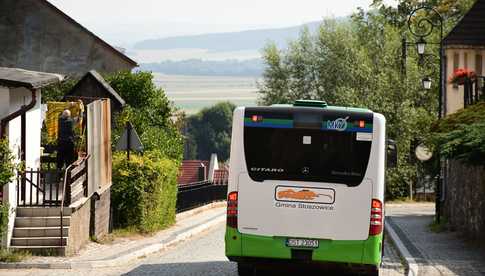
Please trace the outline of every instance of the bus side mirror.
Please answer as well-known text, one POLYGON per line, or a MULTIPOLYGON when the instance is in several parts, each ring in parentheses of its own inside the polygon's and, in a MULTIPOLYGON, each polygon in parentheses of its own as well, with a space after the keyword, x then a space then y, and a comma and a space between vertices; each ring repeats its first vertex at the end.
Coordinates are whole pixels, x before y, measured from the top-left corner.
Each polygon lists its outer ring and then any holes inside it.
POLYGON ((397 146, 395 141, 390 139, 388 139, 387 142, 386 150, 387 154, 387 167, 389 168, 393 168, 397 167, 398 159, 397 146))

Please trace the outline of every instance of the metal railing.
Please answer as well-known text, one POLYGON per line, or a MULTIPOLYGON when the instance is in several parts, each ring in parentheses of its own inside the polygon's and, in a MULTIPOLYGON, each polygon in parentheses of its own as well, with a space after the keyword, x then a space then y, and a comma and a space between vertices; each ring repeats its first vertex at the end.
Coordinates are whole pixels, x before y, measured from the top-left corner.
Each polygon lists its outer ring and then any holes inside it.
POLYGON ((44 207, 55 206, 59 206, 62 198, 59 181, 59 175, 60 171, 54 170, 29 169, 24 171, 19 171, 17 177, 17 206, 24 207, 40 206, 44 207))
POLYGON ((180 186, 178 191, 176 208, 177 212, 180 212, 188 210, 210 203, 217 201, 226 199, 227 191, 227 185, 216 185, 210 182, 204 182, 202 183, 198 183, 180 186))
POLYGON ((471 105, 475 104, 481 100, 485 97, 485 77, 483 76, 479 76, 472 80, 465 82, 464 87, 464 106, 465 108, 471 105))

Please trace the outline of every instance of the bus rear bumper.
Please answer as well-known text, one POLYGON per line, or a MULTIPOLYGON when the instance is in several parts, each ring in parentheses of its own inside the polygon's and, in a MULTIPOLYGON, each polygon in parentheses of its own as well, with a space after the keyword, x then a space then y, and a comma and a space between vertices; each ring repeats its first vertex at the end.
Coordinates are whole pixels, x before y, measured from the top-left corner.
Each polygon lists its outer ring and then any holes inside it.
POLYGON ((302 262, 321 264, 345 263, 353 266, 379 266, 381 262, 382 234, 375 236, 370 236, 367 240, 357 241, 342 241, 320 240, 318 248, 312 250, 291 248, 286 246, 286 238, 282 237, 271 237, 243 234, 239 233, 236 229, 228 227, 226 231, 226 256, 233 261, 243 261, 258 262, 258 260, 263 260, 263 262, 271 261, 302 262))

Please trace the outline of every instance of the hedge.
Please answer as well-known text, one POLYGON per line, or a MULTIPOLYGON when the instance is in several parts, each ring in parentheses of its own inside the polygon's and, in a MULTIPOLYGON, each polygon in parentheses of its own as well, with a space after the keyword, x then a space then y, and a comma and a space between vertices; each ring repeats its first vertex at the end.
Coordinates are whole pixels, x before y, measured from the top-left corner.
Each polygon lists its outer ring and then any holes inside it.
POLYGON ((177 189, 178 162, 164 157, 160 154, 156 152, 149 152, 142 156, 134 154, 131 154, 129 162, 126 158, 126 154, 119 152, 114 154, 113 159, 113 184, 111 192, 114 222, 114 226, 118 228, 134 227, 141 232, 152 232, 163 229, 173 224, 175 220, 177 189))
POLYGON ((485 165, 485 102, 481 102, 450 115, 436 123, 433 127, 433 137, 431 137, 431 142, 439 151, 442 157, 460 160, 472 165, 485 165))

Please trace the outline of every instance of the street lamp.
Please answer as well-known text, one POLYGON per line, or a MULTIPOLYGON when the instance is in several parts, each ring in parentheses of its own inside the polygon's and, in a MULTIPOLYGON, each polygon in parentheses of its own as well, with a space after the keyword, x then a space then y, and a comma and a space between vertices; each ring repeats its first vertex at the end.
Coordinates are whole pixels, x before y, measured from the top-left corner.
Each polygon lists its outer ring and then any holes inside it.
POLYGON ((422 84, 424 89, 426 90, 430 90, 431 88, 432 82, 431 78, 427 77, 426 77, 422 79, 422 84))
POLYGON ((425 52, 426 42, 422 36, 416 43, 416 45, 417 51, 420 56, 424 55, 425 52))
MULTIPOLYGON (((422 6, 413 10, 409 15, 407 23, 409 31, 415 39, 415 43, 408 43, 404 37, 403 39, 402 44, 402 68, 403 76, 405 76, 406 58, 407 53, 406 52, 407 47, 412 45, 415 47, 420 59, 420 66, 423 66, 427 55, 425 53, 427 44, 439 45, 439 93, 438 118, 441 119, 443 111, 444 78, 443 73, 444 73, 443 62, 444 57, 443 44, 443 17, 437 10, 432 7, 426 6, 422 6), (440 32, 439 42, 428 42, 424 39, 433 33, 434 28, 439 28, 440 32), (420 16, 423 11, 427 12, 428 17, 417 17, 418 13, 420 16), (430 16, 430 13, 435 15, 438 19, 438 22, 434 21, 430 16)), ((444 169, 444 161, 438 156, 438 160, 440 160, 440 167, 436 190, 436 222, 440 223, 441 206, 442 196, 442 188, 444 169)), ((431 78, 426 77, 422 79, 423 88, 430 91, 432 83, 431 78)))

